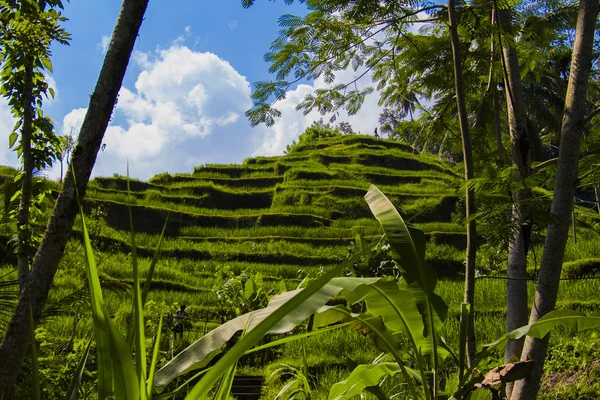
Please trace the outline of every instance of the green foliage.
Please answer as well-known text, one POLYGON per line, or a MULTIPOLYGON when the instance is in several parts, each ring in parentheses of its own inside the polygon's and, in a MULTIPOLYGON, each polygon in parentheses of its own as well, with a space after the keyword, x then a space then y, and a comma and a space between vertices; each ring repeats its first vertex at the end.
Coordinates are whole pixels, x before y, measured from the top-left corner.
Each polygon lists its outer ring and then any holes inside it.
POLYGON ((216 295, 216 299, 219 312, 219 318, 222 324, 228 320, 255 310, 266 307, 271 296, 275 294, 274 290, 267 291, 263 286, 263 280, 262 275, 259 271, 253 278, 244 273, 238 276, 229 277, 224 283, 219 282, 213 289, 216 295))
POLYGON ((18 129, 22 128, 26 111, 25 107, 31 107, 31 119, 32 133, 31 151, 34 162, 34 170, 41 170, 51 165, 59 155, 62 141, 54 134, 52 120, 43 114, 42 109, 43 97, 54 97, 54 89, 49 87, 46 81, 45 71, 52 72, 50 45, 54 42, 67 45, 71 37, 59 24, 67 19, 59 12, 63 7, 61 1, 46 1, 40 2, 27 0, 20 2, 0 1, 1 20, 0 37, 0 61, 2 65, 2 71, 0 75, 0 94, 7 99, 12 113, 18 120, 9 139, 9 146, 14 149, 20 158, 24 151, 18 141, 18 129))
POLYGON ((316 123, 318 122, 313 122, 313 124, 306 129, 298 138, 298 143, 294 142, 286 147, 286 153, 289 154, 294 152, 296 146, 300 146, 304 144, 313 142, 320 139, 325 139, 338 137, 342 135, 341 132, 333 129, 327 125, 316 123))

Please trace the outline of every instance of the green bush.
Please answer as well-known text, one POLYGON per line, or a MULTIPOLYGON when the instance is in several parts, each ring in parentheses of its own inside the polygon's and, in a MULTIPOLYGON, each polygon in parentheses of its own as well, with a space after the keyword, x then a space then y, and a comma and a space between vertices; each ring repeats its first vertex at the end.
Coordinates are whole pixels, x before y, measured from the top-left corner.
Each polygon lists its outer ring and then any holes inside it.
POLYGON ((569 262, 564 263, 562 269, 562 274, 563 278, 576 278, 595 275, 600 272, 600 258, 592 258, 590 259, 583 259, 575 261, 569 262))
POLYGON ((304 131, 299 137, 297 143, 295 142, 290 145, 288 145, 286 150, 288 154, 289 153, 294 152, 296 149, 305 144, 312 143, 320 139, 341 137, 342 133, 338 131, 322 125, 314 123, 304 131))

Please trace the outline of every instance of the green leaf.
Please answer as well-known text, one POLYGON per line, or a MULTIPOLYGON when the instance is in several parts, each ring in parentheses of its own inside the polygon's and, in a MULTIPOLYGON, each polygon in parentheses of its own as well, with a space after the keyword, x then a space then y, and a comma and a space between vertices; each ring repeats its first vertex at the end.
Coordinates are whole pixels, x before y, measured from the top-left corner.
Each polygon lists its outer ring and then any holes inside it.
POLYGON ((490 391, 483 388, 479 388, 481 389, 477 389, 470 394, 469 400, 489 400, 493 399, 492 393, 490 391))
POLYGON ((519 339, 525 335, 537 338, 542 338, 557 326, 562 325, 567 326, 580 332, 581 331, 600 327, 600 313, 589 315, 585 315, 579 312, 570 310, 554 310, 547 314, 531 325, 526 325, 505 334, 494 342, 483 346, 481 351, 477 353, 476 359, 480 360, 488 356, 492 350, 503 347, 511 339, 519 339))
POLYGON ((531 326, 527 334, 529 336, 536 338, 542 338, 558 325, 566 326, 579 332, 586 330, 600 327, 600 313, 589 315, 585 315, 581 313, 569 310, 554 310, 541 318, 531 326))
MULTIPOLYGON (((410 295, 416 302, 421 315, 424 328, 422 336, 427 340, 421 341, 419 336, 410 330, 411 325, 405 324, 408 331, 414 339, 413 347, 418 357, 420 353, 430 360, 433 376, 437 378, 438 362, 445 357, 444 351, 438 348, 438 339, 443 323, 447 317, 448 307, 444 300, 433 292, 437 282, 437 276, 433 268, 425 263, 425 250, 426 242, 424 232, 406 224, 395 207, 376 186, 372 184, 365 198, 373 214, 379 221, 391 246, 393 259, 399 265, 402 276, 407 284, 410 295)), ((403 302, 393 306, 396 314, 400 315, 404 309, 401 305, 403 302)), ((433 399, 437 396, 437 381, 433 380, 432 392, 433 399)), ((427 367, 418 359, 423 374, 427 367)), ((393 304, 392 296, 386 302, 393 304)), ((425 392, 427 396, 431 395, 426 388, 425 392)))
POLYGON ((160 341, 162 332, 163 316, 161 311, 156 337, 155 341, 149 374, 147 382, 147 387, 148 399, 151 400, 153 393, 153 386, 156 369, 160 347, 160 341))
POLYGON ((86 265, 86 272, 88 279, 90 299, 92 307, 92 315, 96 340, 98 367, 98 397, 104 399, 114 394, 117 398, 138 399, 140 395, 136 371, 131 360, 129 348, 105 310, 98 272, 93 253, 88 231, 85 222, 85 216, 80 204, 80 212, 83 233, 86 265))
POLYGON ((391 362, 382 362, 384 363, 359 365, 352 372, 346 379, 335 384, 331 388, 329 392, 328 400, 335 400, 350 399, 361 394, 366 388, 378 386, 384 377, 392 377, 401 372, 401 368, 397 363, 391 362))
POLYGON ((247 299, 251 299, 251 298, 257 291, 257 286, 255 282, 252 278, 248 278, 248 279, 245 284, 245 288, 244 297, 247 299))
POLYGON ((42 57, 41 61, 45 69, 49 71, 51 74, 53 71, 53 67, 50 58, 46 57, 42 57))
POLYGON ((18 138, 18 134, 16 132, 12 132, 9 136, 9 148, 12 148, 15 144, 16 143, 18 138))
POLYGON ((373 185, 364 197, 369 206, 373 214, 379 221, 393 250, 395 259, 403 271, 403 276, 409 284, 416 280, 424 290, 433 290, 434 285, 429 289, 432 284, 431 280, 435 281, 435 273, 431 267, 427 268, 424 262, 426 240, 423 231, 406 224, 403 220, 398 211, 382 192, 373 185))
POLYGON ((74 372, 70 383, 66 393, 65 400, 77 400, 79 396, 78 392, 81 382, 85 368, 89 353, 91 347, 92 339, 90 339, 86 348, 79 362, 77 367, 74 372))

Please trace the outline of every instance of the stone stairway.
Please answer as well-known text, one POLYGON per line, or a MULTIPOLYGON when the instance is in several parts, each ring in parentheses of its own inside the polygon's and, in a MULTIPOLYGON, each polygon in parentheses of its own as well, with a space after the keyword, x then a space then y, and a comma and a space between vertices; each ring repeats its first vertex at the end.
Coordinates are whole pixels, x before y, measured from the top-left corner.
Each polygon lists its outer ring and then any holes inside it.
POLYGON ((261 391, 264 381, 264 376, 235 376, 233 382, 231 392, 232 396, 239 400, 259 400, 260 398, 261 391))

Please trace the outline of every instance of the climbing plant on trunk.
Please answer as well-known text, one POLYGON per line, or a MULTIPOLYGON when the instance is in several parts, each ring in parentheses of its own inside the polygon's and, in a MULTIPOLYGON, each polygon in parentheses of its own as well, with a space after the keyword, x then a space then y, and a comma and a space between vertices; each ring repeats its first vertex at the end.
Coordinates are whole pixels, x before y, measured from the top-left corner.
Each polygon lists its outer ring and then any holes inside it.
POLYGON ((16 245, 18 257, 18 277, 20 289, 23 289, 29 273, 30 250, 35 247, 36 242, 32 228, 32 205, 41 203, 40 199, 33 199, 32 186, 34 172, 50 167, 56 159, 60 148, 60 142, 55 134, 52 120, 43 114, 42 107, 44 98, 53 97, 55 92, 47 83, 46 72, 52 72, 50 45, 54 42, 68 44, 70 36, 59 24, 66 20, 59 11, 63 6, 61 2, 56 0, 41 1, 25 0, 20 2, 8 1, 0 1, 1 22, 0 35, 0 59, 2 63, 0 75, 0 94, 7 99, 13 115, 18 120, 9 139, 9 146, 15 150, 21 161, 22 169, 16 178, 20 190, 14 196, 19 199, 19 208, 12 213, 17 225, 16 245))

